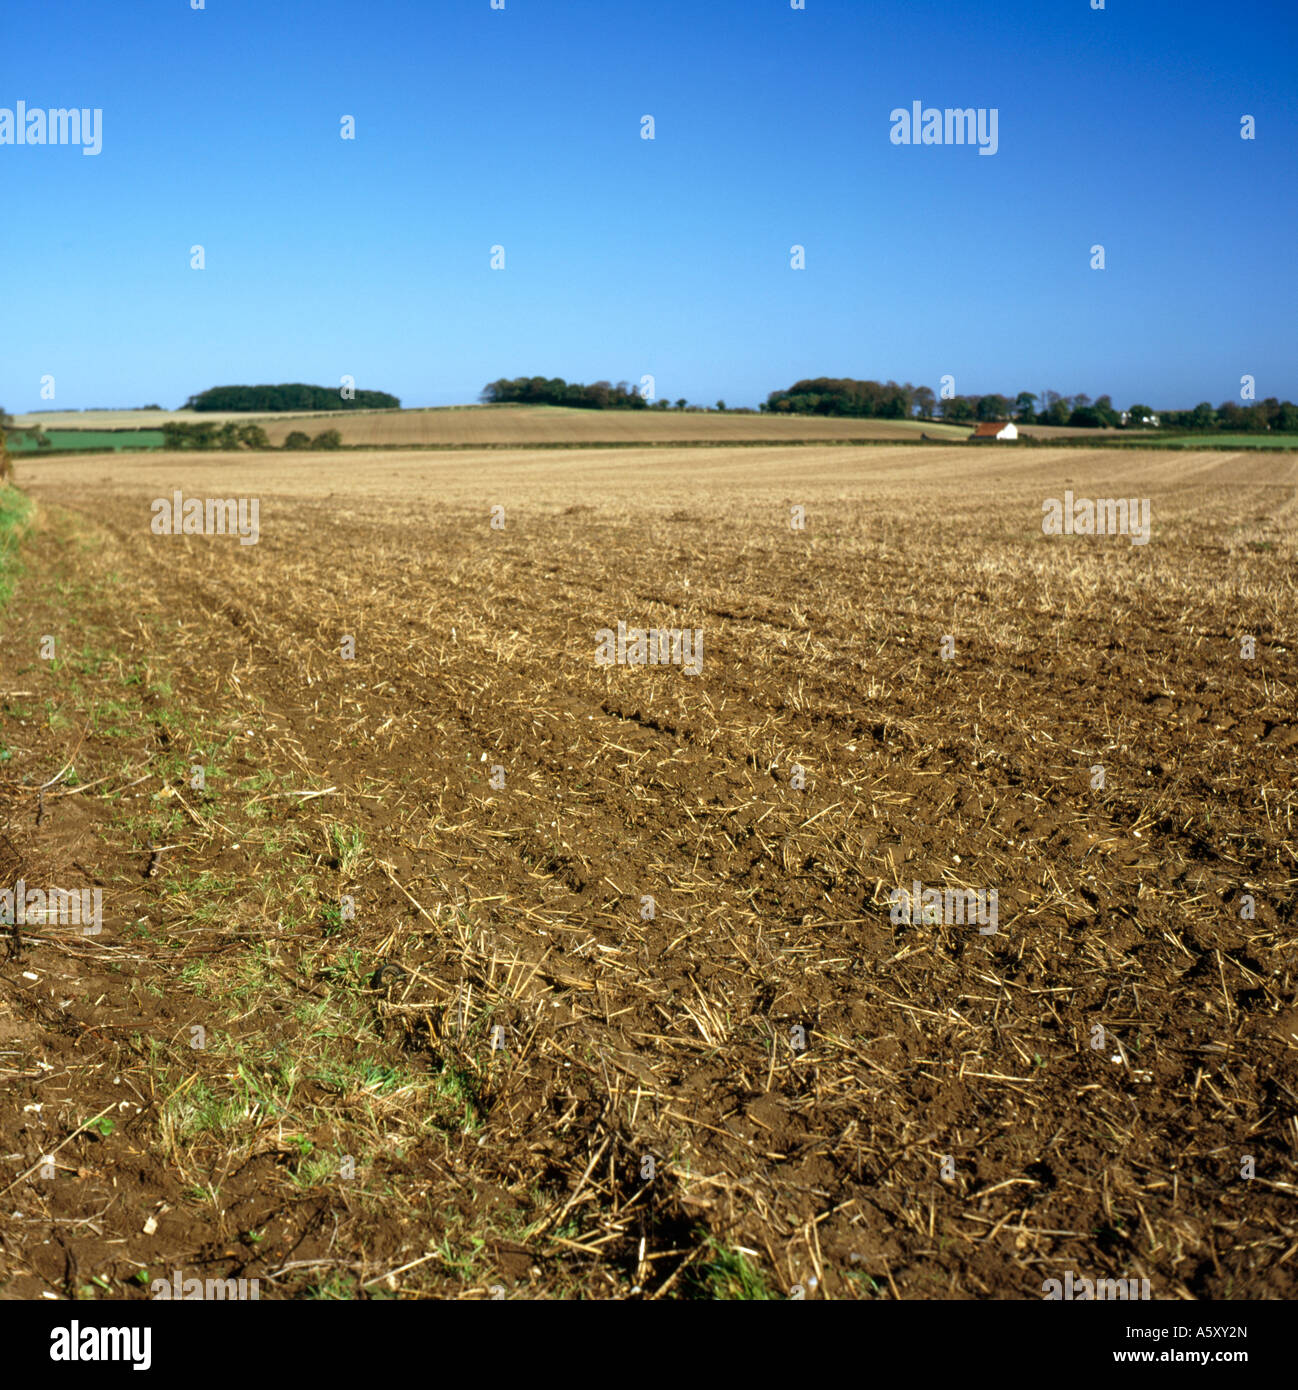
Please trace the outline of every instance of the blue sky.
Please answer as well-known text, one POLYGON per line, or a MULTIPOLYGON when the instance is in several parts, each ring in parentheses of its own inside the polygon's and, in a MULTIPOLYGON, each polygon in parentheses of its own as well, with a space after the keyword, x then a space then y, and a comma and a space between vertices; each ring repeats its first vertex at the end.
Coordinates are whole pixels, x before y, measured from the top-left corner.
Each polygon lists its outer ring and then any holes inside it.
POLYGON ((0 145, 5 332, 0 340, 0 402, 13 411, 179 403, 209 385, 297 380, 394 391, 407 406, 473 402, 488 379, 538 374, 580 381, 655 378, 659 395, 750 406, 802 376, 850 376, 937 385, 948 372, 961 393, 1051 389, 1173 408, 1237 398, 1241 374, 1255 375, 1258 395, 1298 399, 1298 8, 1289 0, 1251 5, 1021 0, 963 3, 753 0, 505 0, 366 1, 211 0, 198 12, 184 0, 47 0, 0 9, 0 107, 102 107, 103 150, 0 145), (912 103, 999 110, 999 150, 891 144, 890 111, 912 103), (1106 270, 1089 268, 1092 244, 1105 245, 1106 270), (1241 115, 1256 118, 1257 139, 1240 140, 1241 115), (342 115, 356 117, 356 140, 339 139, 342 115), (793 244, 806 246, 806 270, 789 268, 793 244), (191 245, 205 247, 206 270, 189 268, 191 245), (55 401, 39 399, 43 375, 55 376, 55 401), (642 115, 654 115, 655 140, 640 139, 642 115), (505 247, 505 270, 490 269, 492 245, 505 247))

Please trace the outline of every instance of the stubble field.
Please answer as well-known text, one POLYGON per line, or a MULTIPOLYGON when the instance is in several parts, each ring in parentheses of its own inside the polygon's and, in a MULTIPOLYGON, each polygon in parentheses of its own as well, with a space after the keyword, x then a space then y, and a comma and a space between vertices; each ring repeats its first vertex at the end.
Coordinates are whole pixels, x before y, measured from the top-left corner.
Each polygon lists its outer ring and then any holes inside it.
POLYGON ((1154 1298, 1292 1298, 1298 1290, 1298 992, 1294 988, 1297 456, 1180 452, 773 447, 273 456, 136 455, 23 462, 18 482, 33 500, 0 641, 2 881, 103 887, 102 935, 27 925, 0 967, 0 1181, 5 1209, 0 1296, 146 1297, 153 1278, 258 1278, 262 1297, 1038 1298, 1050 1277, 1148 1278, 1154 1298), (1150 498, 1153 539, 1042 535, 1042 501, 1064 495, 1150 498), (150 534, 150 501, 185 496, 259 498, 260 540, 150 534), (596 632, 619 625, 703 630, 703 670, 596 665, 596 632), (998 929, 891 920, 888 891, 913 884, 997 891, 998 929))

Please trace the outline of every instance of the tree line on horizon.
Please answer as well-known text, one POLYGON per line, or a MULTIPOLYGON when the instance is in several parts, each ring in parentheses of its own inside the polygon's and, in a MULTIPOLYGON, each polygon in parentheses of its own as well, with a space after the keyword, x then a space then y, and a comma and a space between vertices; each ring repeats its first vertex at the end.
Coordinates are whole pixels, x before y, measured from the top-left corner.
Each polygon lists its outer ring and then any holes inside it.
MULTIPOLYGON (((865 418, 938 420, 960 424, 1013 420, 1019 423, 1091 428, 1122 427, 1124 421, 1107 394, 1093 400, 1084 393, 1069 397, 1047 389, 1039 395, 1022 390, 1012 398, 1001 394, 957 395, 942 400, 927 386, 846 379, 818 378, 799 381, 786 390, 774 391, 760 407, 763 413, 837 416, 865 418)), ((1298 432, 1298 405, 1272 397, 1249 403, 1227 401, 1215 409, 1206 401, 1187 411, 1156 411, 1139 402, 1128 408, 1126 427, 1138 427, 1156 419, 1162 429, 1298 432)))
MULTIPOLYGON (((771 392, 758 409, 763 413, 906 420, 915 419, 972 425, 983 422, 1013 420, 1018 423, 1089 428, 1151 427, 1156 419, 1160 428, 1246 432, 1298 432, 1298 405, 1272 397, 1249 403, 1226 401, 1216 408, 1204 401, 1187 411, 1157 411, 1138 401, 1128 408, 1126 422, 1107 394, 1093 399, 1083 392, 1070 397, 1048 389, 1039 394, 1021 390, 1013 398, 998 393, 956 395, 942 400, 928 386, 847 379, 817 378, 798 381, 792 387, 771 392)), ((497 380, 486 385, 479 399, 488 404, 539 404, 595 409, 670 409, 672 403, 666 399, 650 401, 626 382, 569 383, 563 379, 537 376, 497 380)), ((683 397, 675 402, 676 409, 685 409, 688 403, 683 397)), ((716 409, 726 411, 725 402, 717 401, 716 409)))
MULTIPOLYGON (((832 378, 803 379, 786 389, 771 392, 759 408, 762 413, 908 420, 917 418, 962 425, 1011 419, 1019 423, 1089 428, 1150 426, 1155 419, 1160 428, 1197 431, 1298 433, 1298 404, 1273 397, 1251 402, 1225 401, 1215 409, 1207 400, 1186 411, 1155 411, 1139 402, 1129 406, 1125 423, 1107 394, 1093 400, 1087 395, 1064 396, 1048 389, 1039 395, 1022 390, 1013 399, 997 393, 939 398, 928 386, 832 378)), ((399 398, 380 391, 356 391, 352 400, 344 401, 333 388, 288 383, 280 386, 220 386, 187 398, 185 406, 195 411, 259 412, 400 408, 399 398)), ((649 400, 625 381, 584 384, 537 376, 498 380, 487 385, 479 398, 486 403, 544 404, 592 409, 671 409, 669 399, 649 400)), ((268 448, 264 433, 256 425, 166 422, 160 424, 167 448, 268 448)), ((286 448, 334 448, 336 431, 324 431, 313 438, 295 430, 284 443, 286 448)), ((5 434, 17 433, 9 416, 0 419, 0 467, 5 459, 5 434)), ((681 397, 674 402, 677 410, 700 410, 681 397)), ((728 413, 753 413, 749 408, 731 408, 728 413)), ((715 410, 727 412, 725 401, 717 401, 715 410)))

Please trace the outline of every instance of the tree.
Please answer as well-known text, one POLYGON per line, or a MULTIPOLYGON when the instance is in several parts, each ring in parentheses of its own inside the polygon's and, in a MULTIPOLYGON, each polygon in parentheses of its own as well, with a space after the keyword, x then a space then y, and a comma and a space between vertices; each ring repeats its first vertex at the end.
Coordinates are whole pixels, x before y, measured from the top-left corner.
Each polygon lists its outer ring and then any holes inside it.
POLYGON ((1095 401, 1093 409, 1106 427, 1115 427, 1119 422, 1119 417, 1112 405, 1111 397, 1105 393, 1095 401))
POLYGON ((1135 403, 1128 409, 1128 421, 1130 426, 1140 426, 1144 424, 1154 416, 1155 412, 1145 404, 1135 403))
POLYGON ((1019 421, 1030 423, 1034 418, 1034 408, 1037 398, 1034 394, 1021 390, 1015 398, 1014 414, 1019 421))
POLYGON ((985 422, 998 421, 1006 418, 1009 411, 1009 403, 1004 396, 994 393, 979 397, 976 410, 977 420, 985 422))
POLYGON ((309 448, 311 443, 309 436, 304 432, 296 430, 289 433, 284 441, 283 448, 287 450, 300 450, 309 448))
POLYGON ((718 412, 725 413, 726 409, 726 402, 722 399, 716 402, 716 408, 718 412))
POLYGON ((336 429, 328 429, 317 434, 310 442, 310 448, 315 449, 336 449, 342 447, 342 437, 340 431, 336 429))
POLYGON ((920 418, 927 420, 932 418, 936 400, 934 393, 926 385, 915 388, 914 399, 920 418))
POLYGON ((1070 410, 1068 401, 1056 393, 1048 393, 1053 397, 1045 413, 1044 423, 1052 425, 1065 425, 1069 422, 1070 410))
POLYGON ((12 476, 12 465, 7 448, 7 432, 12 426, 12 419, 4 409, 0 406, 0 482, 12 476))
POLYGON ((189 422, 173 421, 163 421, 161 428, 164 436, 164 448, 171 450, 194 449, 209 449, 218 447, 218 426, 212 421, 189 422))
POLYGON ((1198 429, 1211 429, 1216 422, 1216 414, 1209 402, 1204 401, 1197 404, 1190 414, 1189 423, 1191 428, 1198 429))
POLYGON ((686 398, 678 398, 675 405, 678 410, 684 410, 688 402, 686 398))
POLYGON ((266 449, 270 447, 269 440, 264 429, 258 425, 249 423, 241 426, 238 433, 239 442, 242 446, 253 449, 266 449))
POLYGON ((947 399, 943 403, 942 415, 944 420, 957 422, 968 420, 974 417, 974 407, 970 400, 963 396, 957 395, 947 399))

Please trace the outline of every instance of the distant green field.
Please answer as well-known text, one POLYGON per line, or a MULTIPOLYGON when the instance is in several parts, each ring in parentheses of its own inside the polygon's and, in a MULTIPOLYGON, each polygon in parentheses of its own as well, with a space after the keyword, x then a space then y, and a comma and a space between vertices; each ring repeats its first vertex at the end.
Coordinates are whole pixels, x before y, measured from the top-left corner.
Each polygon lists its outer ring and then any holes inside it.
MULTIPOLYGON (((51 429, 44 432, 50 442, 48 447, 52 449, 93 450, 98 451, 163 447, 164 433, 159 429, 115 430, 71 430, 51 429)), ((8 442, 10 452, 16 454, 42 452, 36 441, 32 436, 11 433, 8 442)))
POLYGON ((1137 446, 1175 444, 1187 447, 1218 448, 1248 448, 1298 450, 1298 434, 1260 433, 1213 433, 1177 435, 1158 432, 1143 432, 1129 442, 1137 446))

